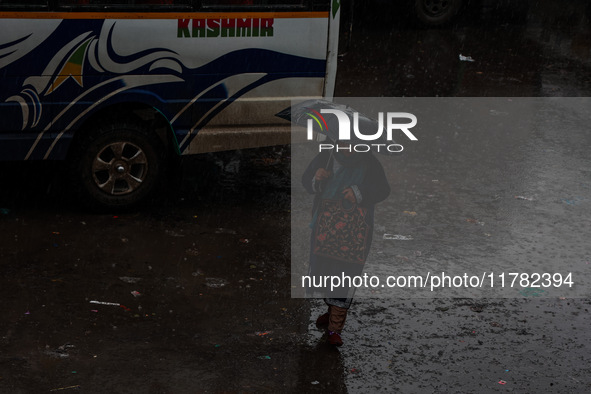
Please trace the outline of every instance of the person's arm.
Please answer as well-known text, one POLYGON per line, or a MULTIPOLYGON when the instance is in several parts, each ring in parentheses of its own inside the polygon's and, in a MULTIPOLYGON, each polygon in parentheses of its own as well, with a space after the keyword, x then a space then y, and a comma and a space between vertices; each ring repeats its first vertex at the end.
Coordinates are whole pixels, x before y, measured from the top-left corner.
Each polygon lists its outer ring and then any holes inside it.
POLYGON ((347 200, 352 203, 358 203, 360 204, 363 200, 363 198, 359 189, 357 185, 353 185, 347 188, 346 188, 342 191, 342 195, 345 200, 347 200))

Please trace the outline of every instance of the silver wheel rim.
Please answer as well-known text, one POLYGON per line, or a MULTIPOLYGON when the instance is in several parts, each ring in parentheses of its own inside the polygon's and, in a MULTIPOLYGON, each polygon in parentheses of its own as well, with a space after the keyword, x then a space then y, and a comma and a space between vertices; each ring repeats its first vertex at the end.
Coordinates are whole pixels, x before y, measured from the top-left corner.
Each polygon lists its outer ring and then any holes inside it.
POLYGON ((92 171, 94 182, 101 190, 110 195, 123 195, 131 193, 138 189, 142 184, 146 178, 148 171, 148 160, 143 150, 135 144, 125 141, 111 143, 104 147, 95 157, 92 164, 92 171))

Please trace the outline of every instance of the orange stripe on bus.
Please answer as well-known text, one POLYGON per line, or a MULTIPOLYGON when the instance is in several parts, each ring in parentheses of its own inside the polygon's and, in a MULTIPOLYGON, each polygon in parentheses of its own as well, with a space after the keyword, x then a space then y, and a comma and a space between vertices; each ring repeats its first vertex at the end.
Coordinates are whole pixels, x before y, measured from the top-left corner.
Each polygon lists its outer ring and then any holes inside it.
POLYGON ((269 12, 187 12, 185 13, 177 12, 93 12, 16 12, 0 12, 0 19, 197 19, 201 18, 210 19, 235 18, 328 18, 329 12, 269 12))

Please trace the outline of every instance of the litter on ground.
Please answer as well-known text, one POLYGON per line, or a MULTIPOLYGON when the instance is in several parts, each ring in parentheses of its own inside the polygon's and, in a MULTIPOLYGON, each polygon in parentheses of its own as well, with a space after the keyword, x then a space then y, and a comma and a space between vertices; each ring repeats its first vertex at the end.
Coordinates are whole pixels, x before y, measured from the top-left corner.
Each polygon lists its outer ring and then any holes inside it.
POLYGON ((383 237, 384 240, 405 240, 403 241, 413 240, 412 236, 408 235, 408 236, 403 235, 389 234, 384 234, 383 237))

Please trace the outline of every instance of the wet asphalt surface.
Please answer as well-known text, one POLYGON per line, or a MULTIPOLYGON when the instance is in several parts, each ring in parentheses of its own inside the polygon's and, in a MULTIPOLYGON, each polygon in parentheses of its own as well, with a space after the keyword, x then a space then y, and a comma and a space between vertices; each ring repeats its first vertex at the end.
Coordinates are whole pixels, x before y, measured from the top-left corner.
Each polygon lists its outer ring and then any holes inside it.
MULTIPOLYGON (((283 392, 587 392, 591 385, 589 298, 526 295, 509 298, 358 299, 352 307, 340 349, 329 348, 312 322, 323 309, 320 301, 290 298, 290 150, 289 146, 185 157, 173 171, 165 190, 150 204, 133 212, 90 213, 68 197, 64 163, 0 163, 0 393, 86 392, 98 393, 283 392)), ((441 29, 420 28, 401 15, 355 10, 359 22, 341 58, 336 96, 441 96, 538 97, 591 96, 591 29, 585 2, 534 2, 526 19, 516 21, 494 10, 468 9, 453 26, 441 29), (472 57, 474 62, 459 62, 459 54, 472 57)), ((376 231, 423 232, 426 242, 393 250, 398 264, 419 264, 439 251, 453 257, 449 249, 438 248, 434 222, 448 224, 454 216, 464 224, 490 234, 492 249, 507 258, 538 253, 521 245, 543 244, 546 238, 532 235, 534 229, 524 225, 519 232, 503 232, 503 217, 512 216, 517 223, 528 221, 555 235, 547 252, 552 258, 584 264, 591 260, 585 241, 589 234, 589 132, 549 111, 547 122, 557 119, 553 134, 520 136, 532 146, 515 144, 510 151, 523 167, 508 179, 509 167, 487 174, 490 189, 472 189, 468 183, 483 176, 461 160, 462 156, 426 163, 412 156, 392 180, 394 193, 387 216, 396 210, 397 229, 376 227, 376 231), (489 212, 497 197, 509 197, 500 218, 489 212), (417 218, 400 215, 403 210, 418 212, 417 218), (479 219, 486 223, 482 228, 466 219, 479 219), (513 199, 520 193, 535 201, 513 199), (493 185, 505 187, 500 195, 493 185)), ((479 155, 479 140, 457 147, 472 160, 479 155)), ((465 255, 470 252, 470 243, 456 242, 465 255)), ((494 143, 510 145, 515 142, 507 135, 494 143)), ((490 251, 478 249, 477 257, 490 256, 490 251)))

